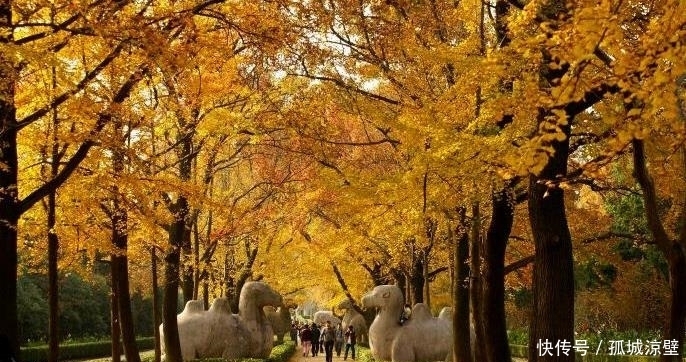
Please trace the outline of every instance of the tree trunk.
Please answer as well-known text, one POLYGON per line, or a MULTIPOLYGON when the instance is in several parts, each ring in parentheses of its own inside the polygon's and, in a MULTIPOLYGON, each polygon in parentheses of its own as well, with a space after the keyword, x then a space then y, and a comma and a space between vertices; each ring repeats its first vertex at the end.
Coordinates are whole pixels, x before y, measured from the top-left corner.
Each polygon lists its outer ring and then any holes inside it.
MULTIPOLYGON (((686 252, 683 247, 686 242, 686 205, 683 206, 678 220, 681 225, 679 240, 675 241, 671 240, 659 218, 658 198, 654 182, 647 168, 645 152, 644 141, 636 139, 632 141, 633 151, 634 176, 641 187, 643 194, 644 207, 648 226, 658 247, 665 257, 668 264, 670 288, 670 305, 669 318, 666 322, 663 333, 663 339, 676 341, 678 355, 682 355, 686 318, 686 252)), ((668 356, 663 354, 659 357, 661 362, 678 361, 678 356, 668 356)), ((682 149, 682 160, 684 169, 686 173, 686 150, 682 149)))
POLYGON ((506 188, 492 195, 492 216, 485 240, 483 260, 482 307, 482 318, 484 335, 489 337, 485 339, 486 362, 510 362, 511 358, 507 334, 505 307, 505 253, 513 222, 514 216, 512 189, 506 188))
MULTIPOLYGON (((17 142, 15 96, 15 84, 17 77, 17 72, 11 57, 6 56, 6 51, 0 54, 0 166, 0 198, 0 296, 0 336, 5 336, 10 340, 14 357, 21 359, 19 352, 19 334, 17 310, 17 229, 20 213, 17 182, 18 172, 17 142)), ((0 44, 5 45, 13 43, 12 13, 11 0, 2 0, 0 4, 0 44)))
POLYGON ((140 362, 140 357, 135 334, 134 327, 129 283, 127 250, 128 242, 126 210, 121 209, 118 204, 115 208, 115 217, 113 217, 113 244, 115 244, 116 253, 112 255, 111 267, 113 276, 113 281, 116 280, 117 286, 117 300, 119 316, 120 330, 122 337, 122 341, 127 362, 140 362))
POLYGON ((154 348, 155 353, 154 362, 161 362, 161 345, 159 328, 161 323, 160 309, 159 305, 158 284, 156 247, 153 245, 151 248, 151 264, 152 292, 153 314, 154 348))
POLYGON ((111 342, 112 362, 121 362, 120 328, 117 295, 118 294, 116 290, 117 288, 116 284, 114 280, 112 280, 111 307, 111 342))
POLYGON ((472 347, 475 361, 484 361, 486 357, 485 344, 485 336, 483 328, 482 313, 482 294, 481 239, 480 231, 481 225, 480 219, 481 217, 479 204, 476 201, 472 206, 472 222, 470 234, 470 268, 471 276, 470 280, 471 316, 473 320, 475 335, 475 340, 472 347))
POLYGON ((422 254, 423 264, 423 268, 422 277, 424 280, 424 302, 431 311, 430 285, 429 274, 429 259, 428 252, 423 252, 422 254))
POLYGON ((182 289, 184 304, 193 299, 194 289, 194 276, 193 257, 193 253, 191 239, 191 229, 189 225, 184 229, 183 238, 183 245, 182 249, 183 261, 183 265, 181 270, 183 270, 182 283, 182 289))
POLYGON ((409 298, 407 294, 407 280, 406 275, 401 271, 396 269, 392 269, 391 273, 395 282, 400 289, 403 295, 403 297, 405 301, 409 300, 409 298))
POLYGON ((669 318, 666 324, 663 335, 665 340, 676 341, 677 351, 678 356, 661 355, 660 362, 676 362, 682 360, 678 357, 682 355, 686 320, 686 254, 682 245, 678 243, 673 243, 671 251, 667 257, 669 269, 670 293, 671 300, 670 303, 669 318))
POLYGON ((545 181, 554 180, 559 177, 566 175, 569 146, 570 119, 569 125, 561 127, 567 136, 564 141, 552 143, 554 153, 539 176, 533 175, 529 176, 529 187, 528 204, 529 218, 535 246, 535 258, 533 270, 533 308, 529 331, 529 362, 568 361, 575 361, 575 355, 572 350, 567 357, 564 353, 550 355, 538 356, 537 344, 549 342, 554 346, 559 342, 566 341, 574 345, 574 285, 572 244, 565 211, 564 192, 561 188, 551 188, 545 185, 545 181))
MULTIPOLYGON (((140 362, 140 356, 136 341, 134 328, 129 281, 128 264, 128 212, 122 204, 122 198, 121 191, 118 186, 119 178, 126 170, 124 151, 125 143, 112 147, 112 168, 114 179, 111 189, 111 208, 109 212, 112 227, 111 242, 114 251, 111 255, 111 268, 112 280, 116 287, 116 299, 123 347, 127 362, 140 362)), ((115 137, 123 136, 123 123, 118 119, 114 121, 115 137)))
POLYGON ((417 303, 424 303, 424 286, 425 282, 424 277, 424 264, 421 255, 414 254, 411 275, 411 281, 412 303, 413 305, 417 303))
POLYGON ((459 208, 459 221, 454 233, 449 229, 451 236, 450 240, 454 243, 453 256, 454 265, 453 269, 455 274, 453 278, 455 281, 453 299, 453 306, 454 310, 453 317, 453 362, 470 362, 472 357, 471 348, 470 318, 469 307, 469 235, 467 231, 466 210, 463 208, 459 208))
POLYGON ((163 309, 163 325, 165 349, 166 362, 182 362, 182 358, 178 332, 177 315, 177 311, 179 283, 180 254, 183 240, 183 234, 186 227, 185 219, 188 213, 188 205, 185 196, 179 196, 178 201, 171 207, 174 212, 175 218, 169 229, 169 249, 166 255, 165 260, 164 294, 163 309))
MULTIPOLYGON (((191 299, 197 300, 199 299, 201 283, 200 262, 200 234, 199 234, 197 218, 196 217, 192 224, 193 236, 193 298, 191 299)), ((211 219, 208 222, 208 229, 211 228, 211 219)))
POLYGON ((48 332, 48 340, 49 344, 48 355, 48 362, 57 362, 59 358, 59 290, 58 262, 59 240, 55 230, 56 222, 56 194, 53 192, 48 195, 47 210, 47 226, 48 248, 48 303, 49 309, 48 332))

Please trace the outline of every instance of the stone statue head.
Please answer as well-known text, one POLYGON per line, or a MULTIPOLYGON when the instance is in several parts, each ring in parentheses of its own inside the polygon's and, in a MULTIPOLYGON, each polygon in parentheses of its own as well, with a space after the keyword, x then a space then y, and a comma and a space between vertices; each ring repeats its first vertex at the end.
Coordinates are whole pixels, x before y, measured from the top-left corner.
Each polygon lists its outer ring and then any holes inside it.
POLYGON ((391 308, 402 308, 404 301, 404 299, 400 288, 395 285, 382 285, 376 287, 362 298, 362 305, 363 309, 376 308, 384 309, 391 308))
POLYGON ((250 281, 245 283, 241 291, 239 304, 249 303, 261 308, 268 306, 281 306, 283 302, 281 295, 271 288, 270 286, 263 282, 250 281))

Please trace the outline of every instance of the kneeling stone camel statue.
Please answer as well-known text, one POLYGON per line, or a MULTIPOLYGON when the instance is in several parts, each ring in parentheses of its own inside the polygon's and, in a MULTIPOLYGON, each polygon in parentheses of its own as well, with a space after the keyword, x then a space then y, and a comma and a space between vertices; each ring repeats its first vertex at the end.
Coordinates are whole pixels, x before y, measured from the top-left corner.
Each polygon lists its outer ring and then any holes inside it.
MULTIPOLYGON (((273 344, 273 330, 264 313, 263 306, 279 306, 283 303, 281 296, 265 283, 259 282, 248 282, 243 286, 239 299, 239 314, 232 314, 228 302, 224 297, 214 301, 212 307, 207 311, 203 311, 203 301, 189 301, 186 305, 184 311, 177 316, 177 320, 182 354, 182 359, 186 361, 199 358, 221 357, 225 359, 252 358, 267 358, 270 354, 273 344)), ((163 334, 163 325, 159 325, 163 354, 165 350, 163 334)))
POLYGON ((369 328, 369 345, 375 359, 379 361, 406 362, 431 361, 445 361, 452 352, 452 329, 449 321, 442 318, 434 318, 425 304, 419 303, 414 306, 411 319, 400 325, 399 318, 404 306, 404 299, 399 287, 392 285, 384 285, 376 287, 362 298, 362 308, 378 308, 379 312, 369 328))

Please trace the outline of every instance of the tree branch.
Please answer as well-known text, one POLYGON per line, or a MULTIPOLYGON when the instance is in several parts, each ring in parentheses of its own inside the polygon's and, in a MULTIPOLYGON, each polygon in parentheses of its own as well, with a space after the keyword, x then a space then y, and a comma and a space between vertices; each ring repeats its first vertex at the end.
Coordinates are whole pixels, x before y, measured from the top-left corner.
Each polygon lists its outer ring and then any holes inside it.
MULTIPOLYGON (((111 120, 113 116, 110 112, 114 107, 111 108, 100 114, 94 127, 89 133, 88 139, 83 142, 58 174, 50 180, 31 193, 19 203, 19 213, 22 214, 32 207, 34 204, 61 186, 78 167, 81 162, 85 159, 91 147, 95 145, 95 138, 111 120)), ((123 84, 113 98, 113 104, 121 104, 127 99, 133 88, 143 77, 147 70, 147 66, 142 66, 130 75, 128 80, 123 84)))
MULTIPOLYGON (((49 112, 57 107, 66 101, 72 96, 81 91, 111 63, 119 56, 126 42, 122 41, 92 70, 86 74, 82 80, 72 89, 63 93, 55 98, 47 105, 37 110, 16 123, 17 130, 20 130, 28 125, 44 116, 49 112)), ((115 99, 114 102, 118 102, 115 99)))
POLYGON ((330 263, 338 281, 342 288, 346 296, 352 304, 353 309, 362 315, 364 315, 364 311, 358 306, 355 300, 351 294, 345 281, 340 271, 335 263, 332 260, 330 263))
POLYGON ((669 255, 670 247, 669 237, 662 223, 659 219, 659 212, 657 200, 657 194, 653 180, 649 173, 646 165, 644 144, 644 140, 632 139, 633 151, 633 162, 634 168, 633 175, 641 187, 643 194, 643 198, 648 226, 657 245, 665 255, 669 255))
POLYGON ((535 255, 531 255, 509 264, 504 268, 504 275, 508 275, 508 274, 526 266, 533 263, 535 259, 535 255))

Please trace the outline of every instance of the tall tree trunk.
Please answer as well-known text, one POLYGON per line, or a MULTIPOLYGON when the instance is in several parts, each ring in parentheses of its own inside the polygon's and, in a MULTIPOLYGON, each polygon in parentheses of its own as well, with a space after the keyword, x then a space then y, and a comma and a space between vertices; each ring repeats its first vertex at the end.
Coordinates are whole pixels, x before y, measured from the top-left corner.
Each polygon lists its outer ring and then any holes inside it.
POLYGON ((538 356, 537 344, 549 342, 554 345, 560 341, 574 342, 574 283, 572 242, 565 211, 564 192, 561 188, 549 188, 544 182, 566 175, 569 145, 570 124, 561 127, 567 136, 564 141, 554 141, 551 145, 555 151, 539 176, 531 175, 529 179, 528 204, 529 218, 535 246, 535 258, 533 270, 533 308, 529 331, 529 362, 574 361, 575 357, 574 352, 568 354, 538 356))
MULTIPOLYGON (((114 179, 111 189, 111 207, 109 211, 112 229, 111 242, 114 251, 111 255, 111 265, 112 280, 116 285, 116 299, 119 315, 120 330, 124 352, 127 362, 140 362, 140 356, 136 341, 134 328, 129 281, 128 264, 128 213, 122 202, 121 191, 118 186, 119 178, 126 170, 124 151, 125 143, 112 147, 112 168, 114 179)), ((124 133, 122 122, 118 119, 114 121, 115 137, 123 137, 124 133)))
POLYGON ((475 340, 472 346, 475 361, 485 361, 485 336, 483 328, 482 313, 482 286, 481 247, 482 249, 480 230, 481 226, 480 217, 481 219, 480 207, 477 201, 472 204, 472 223, 470 233, 470 269, 471 275, 470 282, 471 316, 474 322, 475 340))
POLYGON ((117 290, 117 283, 115 283, 114 277, 112 276, 111 282, 112 286, 111 299, 110 297, 111 307, 111 342, 112 362, 121 362, 121 357, 120 330, 119 316, 117 290))
POLYGON ((665 340, 676 341, 677 351, 677 356, 669 356, 664 354, 660 358, 660 362, 676 362, 681 360, 678 356, 681 356, 684 349, 683 347, 686 319, 686 255, 683 244, 677 243, 672 243, 672 249, 667 257, 669 269, 670 295, 671 298, 670 303, 669 318, 665 325, 663 335, 665 340))
MULTIPOLYGON (((0 166, 0 198, 0 296, 0 336, 6 336, 10 341, 13 351, 13 355, 20 359, 19 348, 19 334, 17 310, 17 229, 20 212, 17 183, 18 171, 16 116, 16 110, 14 102, 17 73, 12 57, 3 51, 0 55, 0 166)), ((0 0, 0 44, 9 45, 13 44, 12 10, 10 0, 0 0)))
POLYGON ((453 362, 468 362, 472 360, 470 327, 471 321, 469 310, 469 235, 465 207, 458 210, 459 216, 459 220, 454 232, 449 227, 450 239, 454 244, 453 255, 454 264, 453 269, 455 274, 453 278, 455 282, 453 297, 453 305, 454 309, 453 318, 453 362))
MULTIPOLYGON (((166 194, 168 207, 173 216, 173 220, 168 229, 169 235, 169 247, 165 259, 165 268, 163 314, 163 325, 165 348, 165 357, 167 362, 182 362, 182 357, 180 345, 177 318, 177 306, 179 298, 179 282, 181 271, 181 254, 186 240, 186 236, 190 236, 189 220, 190 206, 186 195, 180 194, 174 202, 166 194)), ((187 182, 191 179, 193 155, 193 140, 194 126, 185 122, 182 115, 178 120, 180 129, 178 137, 179 145, 177 152, 179 163, 178 177, 180 181, 187 182)))
MULTIPOLYGON (((112 219, 113 223, 113 228, 112 241, 115 248, 115 252, 112 256, 111 266, 113 277, 117 284, 117 300, 119 316, 120 329, 122 337, 122 341, 127 362, 140 362, 140 357, 135 335, 131 302, 128 269, 128 261, 127 250, 128 246, 127 219, 127 212, 117 202, 115 206, 114 214, 112 219)), ((116 194, 115 198, 120 197, 116 194)))
POLYGON ((186 223, 185 219, 188 213, 188 206, 186 198, 180 195, 177 201, 172 208, 175 218, 169 229, 169 249, 165 257, 164 293, 163 310, 163 325, 165 349, 165 357, 167 362, 182 362, 182 358, 179 337, 177 319, 177 309, 179 293, 180 259, 183 240, 183 234, 186 227, 186 223))
MULTIPOLYGON (((48 303, 49 309, 48 332, 48 362, 57 362, 59 358, 59 277, 58 265, 59 247, 59 240, 56 230, 56 191, 53 191, 48 194, 46 207, 47 215, 48 260, 48 303)), ((50 156, 48 160, 47 152, 42 152, 44 156, 43 162, 50 165, 50 172, 47 178, 48 180, 53 179, 57 176, 61 160, 61 156, 59 151, 58 132, 60 122, 57 107, 52 112, 52 143, 50 156)), ((56 67, 51 68, 52 81, 51 85, 53 90, 57 89, 56 67)))
MULTIPOLYGON (((661 362, 680 361, 678 357, 682 354, 686 319, 686 253, 685 249, 686 239, 686 205, 683 206, 679 216, 679 221, 681 225, 679 240, 671 240, 662 222, 659 218, 658 198, 655 186, 646 164, 644 141, 636 139, 632 141, 633 149, 634 177, 642 188, 644 205, 648 227, 652 234, 656 244, 665 257, 668 264, 670 289, 670 305, 669 316, 665 324, 663 332, 663 339, 676 341, 678 356, 668 356, 663 354, 659 357, 661 362)), ((682 172, 686 172, 686 149, 682 147, 683 168, 682 172)))
POLYGON ((484 335, 489 337, 485 339, 486 362, 510 362, 511 358, 507 334, 505 310, 505 253, 513 222, 514 216, 512 190, 506 187, 492 195, 492 212, 491 219, 485 240, 483 259, 482 310, 482 318, 484 335))
POLYGON ((160 333, 159 329, 161 322, 158 288, 158 278, 156 248, 153 244, 151 248, 151 264, 152 292, 153 314, 154 347, 154 362, 161 362, 161 348, 160 333))
POLYGON ((59 287, 58 264, 59 240, 55 230, 56 222, 56 192, 51 192, 48 197, 47 208, 47 216, 48 258, 48 303, 49 309, 48 332, 48 340, 49 344, 48 355, 48 362, 57 362, 59 358, 59 287))

